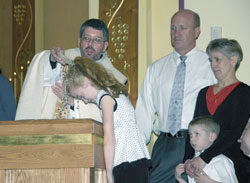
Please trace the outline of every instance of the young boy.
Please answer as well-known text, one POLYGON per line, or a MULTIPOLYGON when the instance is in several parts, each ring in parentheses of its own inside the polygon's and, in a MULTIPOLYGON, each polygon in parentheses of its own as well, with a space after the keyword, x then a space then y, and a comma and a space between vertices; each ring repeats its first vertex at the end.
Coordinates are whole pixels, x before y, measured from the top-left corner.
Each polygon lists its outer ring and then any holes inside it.
MULTIPOLYGON (((188 130, 189 130, 190 140, 191 145, 195 151, 195 157, 199 156, 203 151, 213 144, 219 134, 220 130, 219 124, 215 122, 213 118, 209 116, 201 116, 194 119, 190 122, 188 130)), ((188 176, 188 182, 191 183, 199 182, 200 183, 207 183, 205 182, 214 183, 220 182, 233 183, 238 183, 235 173, 233 162, 228 158, 222 154, 220 154, 212 159, 209 164, 206 165, 200 174, 192 178, 188 176)), ((181 178, 181 174, 185 172, 185 164, 179 164, 176 168, 175 176, 179 183, 186 183, 186 181, 181 178)))

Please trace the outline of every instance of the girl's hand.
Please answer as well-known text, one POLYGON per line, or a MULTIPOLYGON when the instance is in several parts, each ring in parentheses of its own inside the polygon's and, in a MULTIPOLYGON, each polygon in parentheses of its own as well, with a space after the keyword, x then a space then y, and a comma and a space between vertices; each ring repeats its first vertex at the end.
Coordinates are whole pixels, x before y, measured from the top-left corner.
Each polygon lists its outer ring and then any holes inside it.
POLYGON ((108 176, 107 174, 107 183, 114 183, 114 179, 112 175, 110 175, 108 176))
MULTIPOLYGON (((63 86, 61 83, 57 82, 56 82, 54 86, 51 86, 53 92, 59 99, 63 100, 64 95, 64 91, 63 86)), ((72 106, 74 105, 74 100, 73 98, 68 96, 68 100, 67 100, 69 105, 72 106)))

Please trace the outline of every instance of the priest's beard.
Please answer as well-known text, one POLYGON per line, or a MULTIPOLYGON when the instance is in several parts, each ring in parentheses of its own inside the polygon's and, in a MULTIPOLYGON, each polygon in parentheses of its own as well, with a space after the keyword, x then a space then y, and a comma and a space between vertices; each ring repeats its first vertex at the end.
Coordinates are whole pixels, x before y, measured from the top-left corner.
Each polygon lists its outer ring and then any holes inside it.
POLYGON ((86 57, 93 60, 93 61, 97 61, 98 60, 102 57, 103 53, 104 52, 101 52, 94 54, 95 55, 91 57, 85 54, 83 50, 91 49, 91 50, 95 51, 95 49, 93 47, 89 46, 84 49, 81 47, 80 48, 80 52, 82 57, 86 57))

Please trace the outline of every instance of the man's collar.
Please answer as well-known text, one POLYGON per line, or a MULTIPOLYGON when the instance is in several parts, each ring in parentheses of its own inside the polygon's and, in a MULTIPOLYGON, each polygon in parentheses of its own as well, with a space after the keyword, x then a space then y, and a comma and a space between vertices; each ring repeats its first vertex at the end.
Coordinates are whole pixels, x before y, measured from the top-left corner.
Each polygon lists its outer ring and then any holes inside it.
MULTIPOLYGON (((189 56, 196 53, 198 50, 198 48, 196 46, 186 54, 184 55, 188 57, 189 56)), ((180 55, 174 48, 174 54, 178 57, 183 56, 181 55, 180 55)))

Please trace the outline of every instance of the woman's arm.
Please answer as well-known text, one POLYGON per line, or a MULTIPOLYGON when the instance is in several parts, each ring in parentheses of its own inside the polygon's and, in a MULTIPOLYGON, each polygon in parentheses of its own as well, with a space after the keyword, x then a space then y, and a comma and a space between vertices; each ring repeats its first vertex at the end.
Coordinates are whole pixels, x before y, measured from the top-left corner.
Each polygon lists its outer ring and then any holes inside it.
POLYGON ((215 120, 220 124, 221 129, 218 137, 210 147, 203 152, 200 156, 206 163, 209 163, 212 158, 220 154, 229 153, 236 153, 232 149, 237 146, 237 141, 240 137, 247 123, 249 117, 250 101, 250 89, 240 85, 235 89, 238 89, 229 94, 226 99, 217 109, 214 115, 215 120))
POLYGON ((107 95, 103 97, 101 101, 101 106, 103 115, 103 119, 104 137, 104 155, 106 167, 107 177, 108 183, 114 183, 113 176, 112 172, 114 159, 115 149, 115 143, 114 128, 114 124, 113 111, 115 102, 113 98, 108 95, 107 95))

